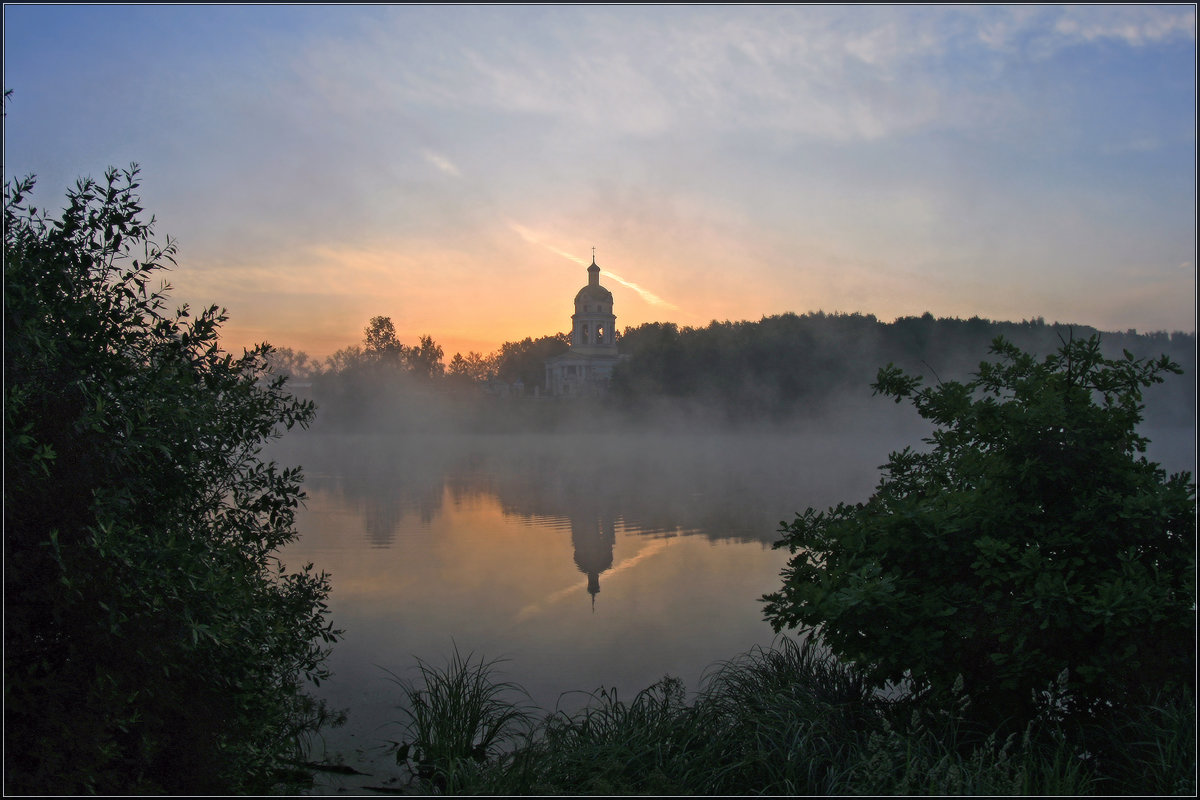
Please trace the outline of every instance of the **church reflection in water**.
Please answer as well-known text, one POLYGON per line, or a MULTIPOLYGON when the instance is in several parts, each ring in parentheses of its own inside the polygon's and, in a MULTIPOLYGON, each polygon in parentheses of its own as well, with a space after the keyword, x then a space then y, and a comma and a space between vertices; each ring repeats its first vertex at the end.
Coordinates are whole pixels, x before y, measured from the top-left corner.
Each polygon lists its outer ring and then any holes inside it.
MULTIPOLYGON (((307 464, 305 488, 333 494, 342 510, 361 517, 363 543, 373 549, 391 549, 408 537, 423 537, 460 508, 494 507, 498 517, 570 535, 574 569, 586 577, 586 591, 594 609, 604 573, 621 569, 622 559, 637 558, 648 544, 634 539, 664 539, 693 534, 717 541, 732 540, 770 545, 777 537, 778 524, 797 504, 819 505, 823 499, 810 491, 806 498, 796 499, 796 484, 817 485, 827 460, 809 451, 806 462, 797 462, 798 447, 793 442, 756 439, 743 443, 726 438, 613 437, 578 435, 514 437, 403 437, 377 442, 370 437, 314 436, 294 461, 307 464), (622 536, 622 552, 616 553, 617 532, 622 536)), ((830 469, 827 483, 844 493, 848 479, 830 469)))
MULTIPOLYGON (((586 577, 586 589, 594 611, 603 575, 614 568, 617 535, 658 538, 688 534, 769 543, 776 527, 766 517, 779 511, 745 491, 745 485, 713 480, 695 468, 710 463, 700 457, 681 459, 693 468, 666 469, 662 464, 650 463, 654 452, 640 452, 631 458, 628 442, 605 453, 603 440, 586 440, 595 458, 579 459, 553 439, 523 443, 524 448, 502 448, 503 443, 474 440, 459 448, 442 446, 415 453, 416 442, 408 449, 375 447, 362 440, 331 438, 322 441, 320 453, 324 468, 307 474, 307 489, 332 492, 346 509, 361 515, 366 545, 383 550, 397 545, 397 538, 430 530, 452 508, 473 506, 481 498, 493 499, 501 516, 570 534, 574 567, 586 577)), ((642 549, 636 545, 623 557, 634 557, 642 549)), ((761 479, 754 484, 760 488, 769 484, 761 479)))
POLYGON ((615 538, 615 522, 612 516, 577 516, 571 518, 571 534, 574 551, 574 561, 578 569, 587 576, 587 591, 592 597, 593 611, 595 606, 595 598, 600 590, 599 575, 612 567, 615 538))

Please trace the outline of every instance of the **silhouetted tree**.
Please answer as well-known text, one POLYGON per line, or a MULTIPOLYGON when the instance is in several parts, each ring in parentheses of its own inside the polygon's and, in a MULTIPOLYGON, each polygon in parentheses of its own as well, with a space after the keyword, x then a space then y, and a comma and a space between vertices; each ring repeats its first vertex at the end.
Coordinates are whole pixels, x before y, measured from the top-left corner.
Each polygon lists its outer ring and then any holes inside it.
POLYGON ((527 387, 539 387, 545 383, 545 359, 568 351, 570 338, 568 333, 560 333, 554 335, 541 337, 535 340, 530 338, 515 342, 504 342, 495 358, 495 373, 499 379, 511 383, 520 380, 527 387))
POLYGON ((271 348, 261 344, 236 359, 219 348, 218 329, 227 316, 213 306, 192 317, 187 308, 165 314, 167 284, 155 291, 149 283, 175 257, 175 244, 156 245, 137 197, 137 167, 78 183, 56 221, 26 205, 33 178, 4 186, 5 422, 4 558, 5 790, 17 794, 258 793, 272 790, 300 751, 302 732, 320 716, 320 707, 305 694, 304 680, 323 678, 326 645, 337 637, 325 619, 328 578, 311 570, 287 572, 277 551, 295 537, 294 514, 301 497, 301 473, 261 459, 263 443, 295 425, 308 426, 314 407, 287 394, 284 377, 268 375, 271 348))
POLYGON ((273 372, 298 379, 306 379, 312 377, 319 367, 304 351, 296 351, 290 348, 282 347, 273 349, 268 358, 273 372))
POLYGON ((445 370, 445 366, 442 359, 444 354, 442 347, 434 342, 431 336, 420 336, 419 346, 406 349, 405 354, 410 371, 415 375, 421 378, 428 379, 441 378, 445 370))
POLYGON ((385 364, 399 364, 404 356, 405 349, 397 339, 394 325, 390 317, 384 316, 374 316, 364 330, 364 338, 363 353, 369 358, 385 364))
POLYGON ((332 375, 336 375, 356 369, 366 362, 364 351, 359 345, 350 345, 337 351, 325 359, 325 373, 332 375))
POLYGON ((490 379, 494 370, 494 358, 486 358, 476 351, 470 351, 465 357, 460 353, 455 353, 447 370, 447 376, 461 382, 476 383, 484 383, 490 379))
POLYGON ((971 702, 970 713, 991 725, 1006 723, 1019 730, 1036 712, 1094 714, 1149 698, 1158 690, 1194 691, 1196 505, 1189 473, 1169 476, 1142 455, 1148 441, 1137 433, 1143 389, 1181 370, 1165 356, 1147 363, 1127 352, 1118 360, 1102 357, 1099 336, 1070 340, 1042 361, 998 337, 991 350, 1000 360, 981 364, 970 382, 945 381, 930 389, 892 365, 879 371, 874 388, 898 401, 910 398, 921 416, 936 424, 928 452, 893 452, 875 494, 864 504, 808 511, 783 528, 781 541, 794 555, 783 574, 783 589, 766 597, 765 614, 776 630, 800 626, 878 682, 910 683, 914 690, 947 699, 959 678, 971 702), (1040 698, 1063 675, 1066 695, 1047 708, 1040 698))

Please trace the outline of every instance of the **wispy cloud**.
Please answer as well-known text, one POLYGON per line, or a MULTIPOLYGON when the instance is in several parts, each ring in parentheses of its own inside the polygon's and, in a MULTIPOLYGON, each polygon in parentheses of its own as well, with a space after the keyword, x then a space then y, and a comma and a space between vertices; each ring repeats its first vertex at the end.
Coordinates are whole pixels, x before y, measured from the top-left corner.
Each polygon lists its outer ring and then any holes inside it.
POLYGON ((994 126, 994 120, 982 114, 1003 101, 995 90, 1007 71, 1082 44, 1113 40, 1136 48, 1195 36, 1196 16, 1193 6, 1117 6, 1099 7, 1022 6, 845 8, 836 6, 763 8, 751 14, 740 8, 708 7, 687 12, 654 8, 609 13, 571 9, 552 14, 481 11, 459 21, 457 37, 447 38, 434 13, 382 13, 365 40, 332 39, 315 41, 295 68, 340 108, 353 104, 361 115, 405 109, 455 109, 511 115, 514 120, 536 121, 544 132, 568 124, 576 136, 614 135, 641 138, 707 126, 722 130, 766 129, 838 142, 869 141, 913 130, 994 126))
POLYGON ((677 306, 664 300, 655 294, 635 283, 627 280, 616 274, 610 270, 606 270, 604 274, 608 277, 629 288, 636 292, 644 300, 654 305, 675 310, 679 310, 677 306))
MULTIPOLYGON (((576 256, 547 242, 540 235, 528 228, 514 222, 509 222, 509 227, 526 241, 542 247, 551 252, 577 264, 584 265, 590 264, 589 260, 576 256)), ((636 283, 620 276, 610 270, 604 269, 604 275, 638 294, 645 301, 653 305, 678 311, 678 306, 667 301, 636 283)))
POLYGON ((1103 39, 1120 41, 1130 46, 1139 47, 1177 37, 1196 39, 1196 10, 1191 4, 1178 6, 1128 5, 1066 7, 1061 10, 1062 16, 1054 26, 1055 31, 1070 41, 1090 42, 1103 39))
MULTIPOLYGON (((879 313, 1040 314, 1083 320, 1082 298, 1126 263, 1144 264, 1148 277, 1195 259, 1195 5, 962 5, 958 6, 483 6, 228 7, 195 12, 26 5, 6 8, 5 42, 16 99, 6 130, 5 156, 49 191, 110 163, 143 163, 147 203, 187 256, 172 278, 188 301, 245 302, 264 329, 289 297, 305 310, 320 292, 355 314, 391 313, 437 332, 455 330, 493 344, 560 322, 561 298, 540 279, 549 264, 579 280, 596 243, 604 284, 628 299, 626 320, 670 316, 685 324, 820 307, 879 313), (162 68, 143 76, 102 48, 104 42, 129 33, 165 43, 162 68), (508 299, 488 306, 489 319, 459 311, 463 290, 508 299), (88 110, 88 129, 68 124, 71 108, 88 110), (111 85, 128 87, 120 98, 100 103, 111 85), (150 118, 141 112, 151 96, 162 101, 150 118), (281 300, 257 310, 269 291, 281 300)), ((1139 303, 1128 324, 1147 329, 1194 327, 1194 292, 1171 290, 1139 303)))
POLYGON ((513 222, 509 222, 509 227, 526 241, 532 244, 538 245, 564 258, 581 265, 587 265, 591 262, 573 255, 546 242, 540 235, 528 228, 513 222))
POLYGON ((423 157, 434 166, 443 172, 454 177, 461 177, 461 172, 456 165, 444 156, 428 149, 422 151, 423 157))

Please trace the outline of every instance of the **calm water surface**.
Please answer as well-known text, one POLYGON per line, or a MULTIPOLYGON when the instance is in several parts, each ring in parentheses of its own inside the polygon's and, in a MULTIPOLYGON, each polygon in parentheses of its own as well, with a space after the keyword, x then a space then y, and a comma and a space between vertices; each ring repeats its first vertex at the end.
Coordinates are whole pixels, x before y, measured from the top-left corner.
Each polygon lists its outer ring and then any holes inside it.
POLYGON ((501 677, 521 684, 540 709, 577 708, 598 687, 615 687, 624 699, 669 673, 694 691, 709 667, 774 639, 757 598, 776 588, 788 553, 771 549, 780 523, 802 509, 863 500, 872 492, 889 451, 920 442, 921 431, 880 423, 878 427, 754 435, 322 435, 309 432, 286 438, 269 455, 280 463, 304 465, 308 501, 297 517, 301 538, 283 553, 292 567, 310 561, 332 575, 331 609, 335 625, 346 632, 328 661, 335 675, 315 692, 350 715, 346 726, 327 733, 312 758, 340 759, 372 776, 340 785, 379 785, 402 777, 385 750, 388 741, 402 738, 401 693, 389 675, 413 678, 417 657, 440 667, 454 650, 504 660, 501 677))
POLYGON ((522 685, 541 709, 576 708, 598 687, 615 687, 625 699, 667 674, 681 677, 691 692, 711 665, 772 641, 774 633, 762 619, 759 596, 776 588, 788 553, 771 549, 780 522, 805 507, 866 498, 891 445, 873 434, 868 454, 849 447, 844 436, 821 435, 437 435, 353 436, 304 433, 281 441, 269 456, 284 464, 303 464, 308 501, 297 517, 300 539, 283 553, 289 566, 311 561, 332 575, 331 609, 335 625, 346 632, 328 661, 335 675, 315 692, 350 715, 346 726, 327 733, 313 758, 339 756, 380 782, 400 775, 382 748, 402 736, 401 695, 389 673, 411 679, 418 658, 442 666, 454 649, 503 660, 502 676, 522 685))

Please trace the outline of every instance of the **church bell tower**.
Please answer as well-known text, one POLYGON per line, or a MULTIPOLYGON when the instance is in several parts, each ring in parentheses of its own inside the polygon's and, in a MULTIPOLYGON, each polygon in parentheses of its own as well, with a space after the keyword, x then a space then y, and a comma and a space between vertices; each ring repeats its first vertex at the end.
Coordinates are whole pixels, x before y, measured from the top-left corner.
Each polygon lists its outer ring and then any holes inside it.
POLYGON ((588 283, 577 292, 574 301, 574 311, 568 352, 550 357, 546 362, 546 390, 553 397, 589 395, 600 396, 606 392, 615 366, 623 357, 618 352, 612 293, 599 283, 600 269, 596 262, 593 247, 593 258, 588 270, 588 283))
POLYGON ((600 270, 594 259, 588 269, 588 284, 577 293, 574 303, 576 312, 572 315, 573 331, 570 349, 578 354, 616 355, 617 349, 615 337, 615 319, 612 294, 599 283, 600 270))

